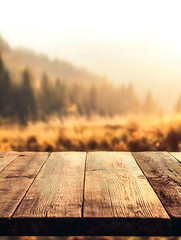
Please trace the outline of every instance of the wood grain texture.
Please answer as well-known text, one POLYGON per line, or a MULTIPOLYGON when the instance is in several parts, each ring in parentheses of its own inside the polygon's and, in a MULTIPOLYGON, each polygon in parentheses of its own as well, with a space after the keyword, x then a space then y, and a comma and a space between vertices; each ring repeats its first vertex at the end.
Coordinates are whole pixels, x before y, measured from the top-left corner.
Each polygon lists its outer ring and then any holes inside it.
POLYGON ((181 233, 181 166, 180 162, 176 160, 173 156, 166 152, 144 152, 142 153, 133 153, 133 155, 152 186, 159 197, 165 208, 170 216, 172 220, 173 228, 173 234, 180 235, 181 233))
POLYGON ((12 152, 14 151, 10 152, 0 152, 0 172, 8 166, 14 159, 18 157, 20 153, 16 152, 12 152))
POLYGON ((181 163, 181 152, 170 152, 170 154, 174 157, 181 163))
POLYGON ((88 234, 100 233, 110 235, 111 231, 117 227, 117 234, 122 235, 140 235, 169 234, 170 230, 170 220, 164 208, 134 159, 130 152, 93 152, 88 154, 86 169, 84 203, 84 208, 83 215, 87 222, 88 234), (114 223, 111 229, 111 221, 114 223))
POLYGON ((9 152, 2 151, 0 151, 0 158, 2 158, 9 152))
POLYGON ((42 165, 47 158, 48 157, 48 153, 36 153, 30 152, 32 153, 23 153, 21 154, 9 165, 0 173, 0 218, 8 218, 12 216, 19 203, 20 203, 26 192, 36 176, 42 165))
POLYGON ((63 152, 59 153, 52 153, 39 174, 17 210, 14 216, 14 218, 26 217, 41 218, 45 217, 49 218, 53 217, 60 218, 76 217, 81 218, 82 205, 83 199, 83 195, 84 173, 86 153, 84 152, 63 152))

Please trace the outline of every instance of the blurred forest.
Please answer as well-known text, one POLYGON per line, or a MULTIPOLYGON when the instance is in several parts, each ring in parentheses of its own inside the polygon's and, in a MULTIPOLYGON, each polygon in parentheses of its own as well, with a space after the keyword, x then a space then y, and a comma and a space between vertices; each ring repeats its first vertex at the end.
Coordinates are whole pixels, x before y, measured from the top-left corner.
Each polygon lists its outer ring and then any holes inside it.
POLYGON ((0 57, 0 113, 1 121, 14 122, 18 122, 19 124, 26 125, 30 121, 39 121, 37 120, 47 121, 50 117, 55 116, 59 118, 72 115, 89 117, 94 115, 98 115, 103 117, 107 116, 111 117, 123 115, 140 113, 149 114, 159 114, 161 111, 149 91, 144 101, 142 104, 139 100, 132 84, 127 86, 121 85, 120 87, 116 88, 109 82, 105 80, 100 83, 95 84, 93 83, 85 85, 77 81, 69 83, 58 78, 51 81, 46 73, 43 74, 38 84, 33 79, 30 71, 26 69, 23 72, 20 80, 16 82, 13 81, 3 61, 2 57, 0 57))
POLYGON ((25 50, 12 50, 4 40, 0 36, 0 142, 0 150, 13 150, 48 151, 85 150, 117 150, 132 151, 155 150, 181 151, 181 123, 180 119, 181 107, 181 94, 178 98, 173 110, 173 114, 166 115, 160 107, 150 91, 144 99, 140 99, 135 89, 133 84, 115 86, 105 78, 90 73, 83 69, 74 68, 71 64, 57 60, 53 62, 42 56, 38 56, 32 52, 25 50))

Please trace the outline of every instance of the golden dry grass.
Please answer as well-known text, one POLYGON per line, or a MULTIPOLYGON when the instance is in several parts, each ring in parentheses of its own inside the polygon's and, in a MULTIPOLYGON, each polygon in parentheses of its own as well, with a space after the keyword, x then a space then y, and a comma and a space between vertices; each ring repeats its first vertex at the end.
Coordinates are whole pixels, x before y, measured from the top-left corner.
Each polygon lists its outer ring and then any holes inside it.
POLYGON ((65 118, 61 120, 53 117, 48 123, 38 122, 34 124, 30 122, 27 127, 23 127, 16 125, 8 125, 0 127, 0 151, 6 150, 33 151, 62 151, 73 150, 77 151, 96 150, 134 151, 155 150, 181 151, 181 115, 173 116, 162 116, 156 117, 136 116, 125 117, 105 118, 95 117, 91 119, 79 118, 65 118))

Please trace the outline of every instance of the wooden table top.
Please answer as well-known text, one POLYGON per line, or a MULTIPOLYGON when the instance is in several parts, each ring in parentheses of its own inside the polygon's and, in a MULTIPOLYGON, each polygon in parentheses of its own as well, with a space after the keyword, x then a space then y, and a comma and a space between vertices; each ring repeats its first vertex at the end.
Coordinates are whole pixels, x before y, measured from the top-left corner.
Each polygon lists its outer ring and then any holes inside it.
POLYGON ((88 152, 54 152, 50 153, 44 152, 0 152, 0 235, 88 235, 92 236, 99 235, 131 235, 138 236, 148 235, 152 236, 157 235, 181 235, 181 153, 155 152, 88 152))

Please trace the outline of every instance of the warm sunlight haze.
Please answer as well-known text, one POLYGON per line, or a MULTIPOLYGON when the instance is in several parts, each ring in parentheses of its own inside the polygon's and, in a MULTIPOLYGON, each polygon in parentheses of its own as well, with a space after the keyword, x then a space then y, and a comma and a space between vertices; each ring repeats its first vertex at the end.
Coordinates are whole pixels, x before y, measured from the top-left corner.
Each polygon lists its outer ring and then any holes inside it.
POLYGON ((181 58, 181 34, 180 30, 181 16, 180 12, 181 6, 181 2, 164 0, 151 1, 137 0, 139 1, 99 0, 88 1, 82 0, 69 0, 65 1, 59 0, 36 0, 26 1, 20 0, 14 1, 6 0, 1 0, 0 17, 0 31, 2 35, 9 43, 13 47, 24 47, 36 50, 36 52, 46 53, 52 58, 57 57, 71 62, 78 66, 84 67, 90 70, 106 76, 113 81, 117 83, 128 82, 136 83, 136 87, 141 95, 151 87, 156 97, 160 101, 164 108, 171 110, 173 103, 176 99, 176 96, 179 92, 181 72, 180 66, 181 58), (169 89, 171 91, 166 93, 165 89, 169 89), (166 104, 168 98, 172 99, 166 104))
POLYGON ((181 111, 181 33, 180 29, 181 17, 180 11, 181 7, 181 1, 157 0, 158 1, 133 0, 124 1, 118 0, 65 0, 34 0, 28 1, 18 0, 14 1, 6 0, 0 0, 0 32, 1 70, 3 78, 0 104, 2 125, 13 123, 9 130, 0 129, 2 137, 1 149, 13 149, 62 150, 73 149, 77 150, 102 149, 124 150, 151 149, 181 149, 180 140, 180 116, 175 118, 174 114, 180 115, 181 111), (18 139, 14 144, 8 133, 16 130, 18 139), (45 131, 47 125, 49 128, 51 141, 45 140, 45 131), (28 126, 21 135, 16 124, 28 126), (36 136, 36 129, 41 124, 41 135, 36 136), (145 140, 144 135, 148 136, 150 127, 153 131, 149 137, 145 140), (102 127, 97 136, 97 129, 100 123, 102 127), (178 142, 175 146, 171 145, 173 139, 178 142), (71 127, 66 126, 66 122, 70 123, 71 127), (162 129, 158 129, 161 125, 166 126, 162 129), (79 121, 81 126, 75 127, 79 121), (158 138, 160 133, 163 138, 158 138))

